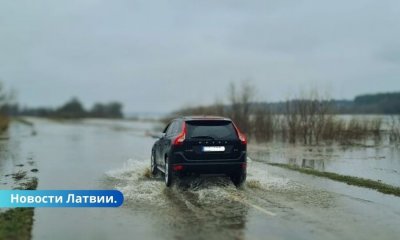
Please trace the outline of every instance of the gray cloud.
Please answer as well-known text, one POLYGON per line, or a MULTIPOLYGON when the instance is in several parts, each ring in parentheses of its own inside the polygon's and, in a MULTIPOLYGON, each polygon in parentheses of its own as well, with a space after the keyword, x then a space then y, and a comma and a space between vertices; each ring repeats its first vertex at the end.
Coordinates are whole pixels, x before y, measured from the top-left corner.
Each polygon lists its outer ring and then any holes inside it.
POLYGON ((86 0, 62 1, 2 1, 0 10, 0 77, 7 85, 17 89, 21 103, 29 105, 58 105, 73 96, 79 96, 88 106, 96 101, 121 100, 129 111, 168 111, 186 105, 206 104, 213 102, 216 97, 224 98, 228 82, 250 79, 258 86, 258 100, 281 100, 297 88, 312 85, 329 88, 333 97, 350 98, 359 93, 400 90, 398 55, 400 32, 400 3, 396 1, 310 1, 231 1, 156 1, 108 1, 86 0))

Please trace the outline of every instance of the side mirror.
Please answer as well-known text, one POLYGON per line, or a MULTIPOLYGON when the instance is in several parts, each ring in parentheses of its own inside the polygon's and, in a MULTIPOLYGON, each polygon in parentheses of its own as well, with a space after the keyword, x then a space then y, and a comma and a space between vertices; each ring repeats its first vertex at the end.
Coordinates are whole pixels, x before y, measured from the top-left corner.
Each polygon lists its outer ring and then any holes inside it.
POLYGON ((165 133, 159 132, 160 133, 155 133, 151 136, 156 139, 160 139, 164 137, 165 135, 165 133))

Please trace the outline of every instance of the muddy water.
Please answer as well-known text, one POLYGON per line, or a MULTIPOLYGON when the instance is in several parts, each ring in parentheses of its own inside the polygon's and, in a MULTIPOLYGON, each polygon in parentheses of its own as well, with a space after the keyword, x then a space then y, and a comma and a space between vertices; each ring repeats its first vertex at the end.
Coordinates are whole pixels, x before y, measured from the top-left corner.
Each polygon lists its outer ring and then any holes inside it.
POLYGON ((14 139, 21 138, 17 145, 19 159, 32 157, 39 170, 39 189, 120 189, 124 194, 126 203, 119 209, 35 209, 35 220, 33 232, 33 239, 322 239, 396 239, 399 234, 400 210, 399 198, 381 194, 371 190, 353 187, 325 179, 321 179, 269 166, 262 162, 250 161, 247 185, 242 189, 237 189, 224 177, 183 179, 170 189, 165 188, 161 177, 147 177, 150 150, 154 139, 145 136, 146 131, 153 128, 152 124, 135 122, 91 120, 71 122, 57 122, 39 119, 31 119, 35 124, 37 136, 23 137, 23 127, 14 128, 14 139))

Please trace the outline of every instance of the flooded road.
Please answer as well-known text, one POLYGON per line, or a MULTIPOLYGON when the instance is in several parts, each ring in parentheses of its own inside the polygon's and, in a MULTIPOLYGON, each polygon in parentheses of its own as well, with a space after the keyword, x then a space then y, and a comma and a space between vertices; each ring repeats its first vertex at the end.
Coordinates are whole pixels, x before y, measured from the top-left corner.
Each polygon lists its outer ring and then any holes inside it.
POLYGON ((33 161, 39 172, 35 173, 39 180, 38 189, 117 189, 123 192, 125 199, 124 206, 114 209, 35 209, 35 220, 33 228, 33 239, 342 239, 397 239, 400 233, 400 202, 398 197, 387 195, 368 189, 355 187, 333 181, 270 166, 263 161, 249 160, 248 181, 242 189, 236 189, 227 178, 220 177, 183 179, 170 189, 166 188, 161 177, 150 177, 148 173, 150 150, 155 140, 145 135, 155 127, 153 123, 122 121, 94 120, 60 122, 41 119, 30 119, 34 124, 36 134, 29 134, 32 130, 19 123, 13 123, 10 132, 13 142, 5 146, 11 154, 14 162, 33 161))

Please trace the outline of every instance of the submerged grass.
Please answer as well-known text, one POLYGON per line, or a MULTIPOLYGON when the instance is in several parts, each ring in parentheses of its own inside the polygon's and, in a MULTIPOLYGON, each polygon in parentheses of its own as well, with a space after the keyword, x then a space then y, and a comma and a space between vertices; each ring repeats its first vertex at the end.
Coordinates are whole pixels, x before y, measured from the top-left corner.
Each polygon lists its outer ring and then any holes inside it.
POLYGON ((343 182, 351 185, 368 188, 373 189, 385 194, 389 194, 394 195, 400 197, 400 187, 397 187, 380 182, 369 179, 362 178, 334 173, 330 172, 323 172, 312 169, 306 168, 301 168, 293 165, 277 163, 267 163, 270 165, 296 171, 303 173, 320 177, 328 178, 333 180, 343 182))
POLYGON ((261 189, 262 187, 261 183, 257 180, 250 180, 246 181, 246 186, 253 189, 261 189))
MULTIPOLYGON (((34 208, 13 208, 0 213, 0 239, 21 240, 27 240, 31 239, 31 233, 33 222, 34 208)), ((36 190, 38 182, 36 178, 32 178, 30 181, 22 184, 20 189, 27 190, 36 190)))
POLYGON ((38 179, 35 177, 33 177, 30 181, 26 182, 20 183, 20 187, 19 187, 15 189, 22 190, 35 190, 37 187, 38 183, 38 179))
POLYGON ((14 179, 14 180, 18 181, 24 179, 26 177, 27 173, 26 171, 21 171, 21 170, 17 172, 12 174, 12 176, 14 179))

